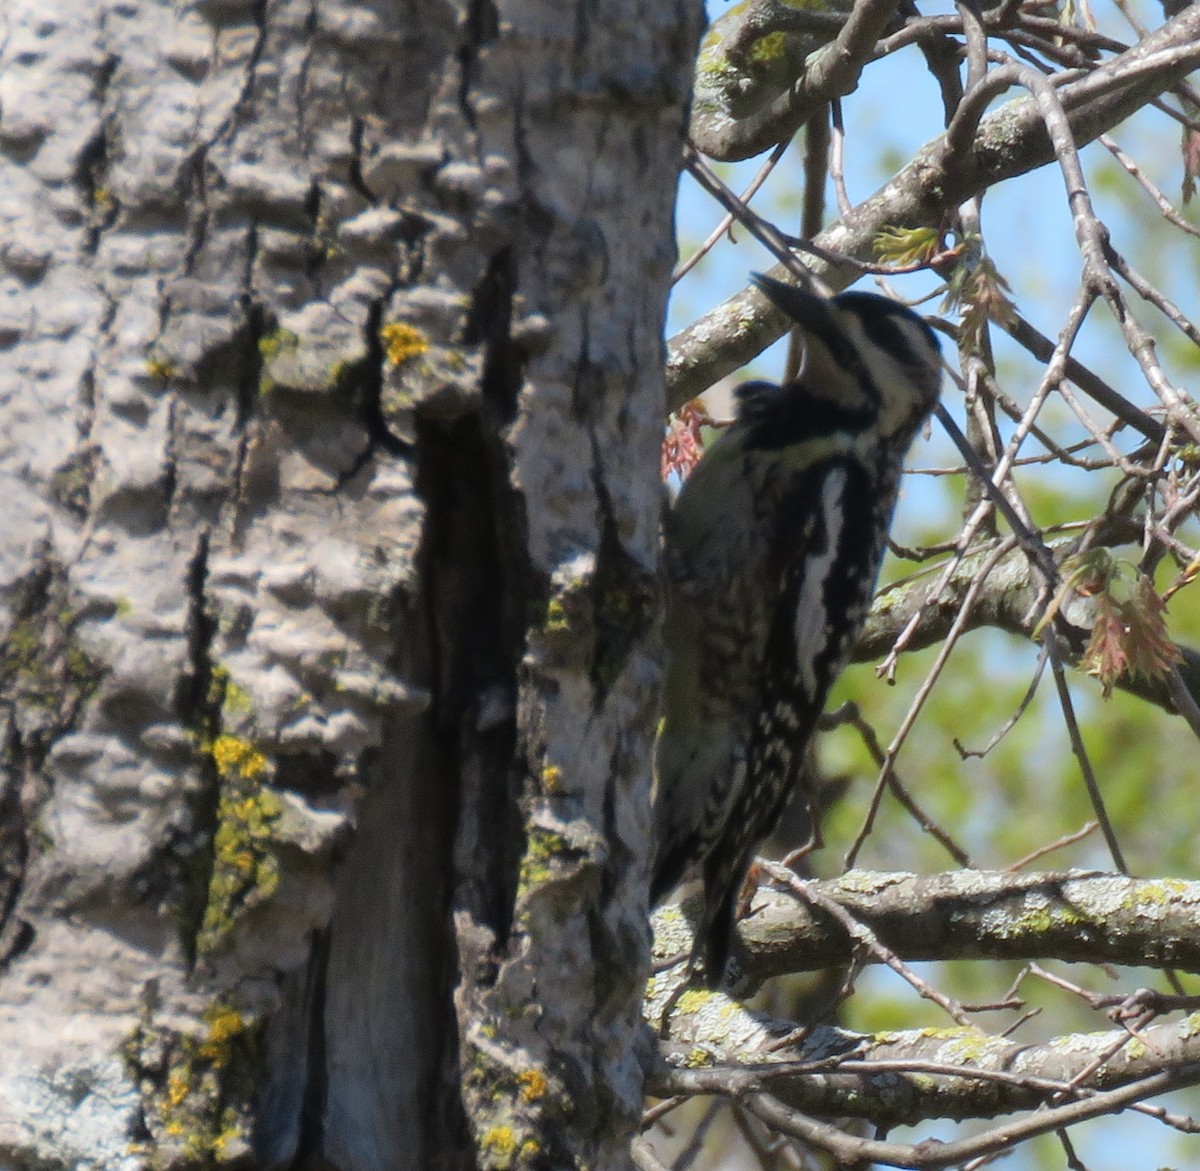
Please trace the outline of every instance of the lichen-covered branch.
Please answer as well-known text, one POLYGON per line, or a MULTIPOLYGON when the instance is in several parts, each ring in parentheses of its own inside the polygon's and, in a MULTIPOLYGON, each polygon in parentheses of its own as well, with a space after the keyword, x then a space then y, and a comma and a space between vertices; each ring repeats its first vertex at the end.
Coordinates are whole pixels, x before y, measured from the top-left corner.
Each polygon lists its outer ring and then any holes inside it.
POLYGON ((749 0, 730 9, 714 22, 703 41, 697 63, 689 134, 694 146, 711 157, 727 161, 748 158, 792 137, 801 125, 833 98, 850 93, 896 8, 895 0, 829 0, 819 5, 794 5, 772 0, 749 0))
POLYGON ((985 1117, 1034 1108, 1063 1093, 1078 1073, 1101 1058, 1099 1067, 1075 1086, 1080 1100, 1162 1073, 1175 1079, 1156 1088, 1159 1092, 1200 1081, 1200 1013, 1143 1028, 1135 1038, 1121 1030, 1060 1036, 1044 1044, 1025 1044, 963 1027, 862 1033, 831 1026, 815 1027, 793 1045, 780 1042, 796 1029, 793 1023, 750 1012, 719 993, 697 993, 687 1009, 673 1014, 668 1057, 649 1074, 648 1087, 654 1095, 719 1094, 738 1097, 762 1091, 814 1117, 865 1117, 885 1127, 913 1123, 923 1119, 985 1117))
MULTIPOLYGON (((1174 879, 1135 879, 1123 875, 1080 872, 1014 874, 1000 871, 965 870, 929 875, 851 870, 837 879, 812 883, 816 893, 844 910, 904 962, 961 959, 1055 959, 1074 962, 1111 963, 1200 971, 1200 883, 1174 879)), ((763 884, 738 927, 736 990, 740 992, 774 975, 818 970, 864 956, 843 925, 786 892, 763 884)), ((671 962, 691 954, 691 903, 686 900, 656 912, 654 953, 660 968, 647 994, 647 1018, 654 1019, 654 1006, 678 994, 687 972, 671 962)))
MULTIPOLYGON (((968 1118, 1028 1109, 1054 1101, 1087 1100, 1089 1096, 1167 1074, 1156 1093, 1200 1078, 1200 1013, 1175 1022, 1148 1024, 1158 1006, 1141 1002, 1122 1017, 1140 1018, 1144 1027, 1055 1038, 1047 1043, 1030 1044, 967 1026, 868 1034, 823 1025, 795 1032, 796 1024, 749 1011, 738 999, 767 975, 870 961, 840 923, 785 893, 763 887, 739 926, 738 968, 728 993, 684 987, 684 965, 668 966, 690 948, 686 908, 669 907, 658 914, 655 950, 661 969, 648 986, 645 1016, 658 1035, 662 1063, 650 1073, 651 1092, 661 1095, 706 1093, 737 1097, 766 1092, 789 1107, 820 1117, 863 1116, 885 1126, 934 1117, 968 1118)), ((904 960, 983 958, 1064 960, 1200 969, 1196 925, 1200 910, 1200 883, 1075 872, 1017 875, 1000 872, 967 871, 927 876, 853 871, 814 887, 904 960)))
MULTIPOLYGON (((819 891, 867 926, 881 942, 907 961, 957 958, 1043 959, 1165 967, 1200 972, 1200 883, 1171 879, 1135 879, 1123 875, 1076 872, 1016 874, 966 870, 933 875, 853 871, 817 886, 819 891)), ((850 960, 854 948, 844 929, 827 916, 787 894, 763 886, 739 928, 743 969, 754 982, 775 974, 820 968, 850 960)))

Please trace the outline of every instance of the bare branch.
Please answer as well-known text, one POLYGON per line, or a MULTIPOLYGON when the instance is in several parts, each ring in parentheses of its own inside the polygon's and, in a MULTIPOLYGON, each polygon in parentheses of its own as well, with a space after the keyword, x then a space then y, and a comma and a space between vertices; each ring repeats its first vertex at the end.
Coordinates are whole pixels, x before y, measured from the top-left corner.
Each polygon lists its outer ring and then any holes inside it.
MULTIPOLYGON (((748 1011, 720 993, 698 993, 672 1014, 667 1058, 648 1071, 648 1089, 658 1096, 717 1094, 744 1100, 748 1094, 768 1093, 789 1107, 823 1118, 864 1117, 884 1126, 932 1118, 961 1119, 1035 1109, 1057 1101, 1093 1108, 1060 1116, 1078 1121, 1112 1110, 1115 1094, 1126 1107, 1147 1097, 1200 1081, 1200 1035, 1194 1015, 1140 1029, 1135 1047, 1124 1028, 1059 1037, 1046 1044, 1030 1044, 992 1036, 976 1028, 918 1029, 871 1034, 830 1026, 811 1028, 791 1046, 779 1047, 776 1040, 790 1030, 790 1023, 748 1011), (708 1065, 700 1064, 700 1053, 707 1053, 708 1065)), ((1006 1126, 1024 1131, 1024 1121, 1006 1126)))
MULTIPOLYGON (((815 243, 827 251, 870 260, 876 237, 884 225, 939 226, 954 207, 995 184, 1045 165, 1055 157, 1036 99, 1026 98, 1009 104, 981 121, 970 150, 953 158, 944 134, 931 142, 883 188, 819 235, 815 243)), ((1172 88, 1200 63, 1200 10, 1194 4, 1124 53, 1057 91, 1074 142, 1081 146, 1113 128, 1150 99, 1172 88)), ((672 339, 667 371, 669 403, 673 409, 745 364, 786 330, 788 324, 757 290, 747 289, 726 301, 672 339)), ((855 277, 853 266, 817 262, 813 268, 834 288, 842 288, 855 277)), ((771 275, 785 276, 780 268, 771 275)))
POLYGON ((705 39, 698 65, 690 134, 693 144, 710 157, 725 161, 747 159, 793 137, 801 125, 832 99, 853 92, 863 68, 875 54, 876 42, 894 16, 898 0, 862 0, 828 5, 831 11, 821 12, 761 1, 740 5, 719 17, 705 39))
MULTIPOLYGON (((1020 959, 1039 958, 1098 963, 1106 962, 1200 971, 1200 883, 1072 872, 1015 874, 1007 871, 960 871, 934 875, 888 874, 854 870, 834 880, 812 884, 817 891, 866 927, 882 945, 906 962, 959 958, 1020 959)), ((739 927, 741 968, 756 981, 786 972, 817 969, 848 961, 855 953, 855 944, 841 923, 785 893, 763 885, 739 927)))
POLYGON ((1037 1112, 1020 1121, 964 1139, 945 1143, 932 1139, 911 1146, 862 1138, 813 1121, 766 1095, 755 1095, 752 1107, 759 1116, 784 1131, 833 1153, 841 1160, 884 1162, 897 1167, 932 1169, 950 1167, 972 1157, 1003 1152, 1020 1142, 1085 1120, 1120 1111, 1146 1097, 1191 1085, 1200 1080, 1200 1064, 1178 1072, 1155 1074, 1117 1090, 1094 1095, 1068 1105, 1037 1112))

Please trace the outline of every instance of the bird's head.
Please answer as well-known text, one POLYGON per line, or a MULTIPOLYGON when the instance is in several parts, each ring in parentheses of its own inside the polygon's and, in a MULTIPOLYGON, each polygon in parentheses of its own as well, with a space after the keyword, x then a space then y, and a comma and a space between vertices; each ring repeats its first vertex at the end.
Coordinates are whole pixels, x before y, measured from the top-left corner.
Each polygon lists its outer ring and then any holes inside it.
POLYGON ((919 315, 897 302, 875 294, 851 291, 826 299, 756 273, 752 281, 780 311, 805 332, 805 358, 797 380, 808 395, 828 399, 842 409, 870 411, 876 421, 876 430, 882 437, 907 442, 927 418, 938 398, 941 376, 941 355, 935 334, 919 315))

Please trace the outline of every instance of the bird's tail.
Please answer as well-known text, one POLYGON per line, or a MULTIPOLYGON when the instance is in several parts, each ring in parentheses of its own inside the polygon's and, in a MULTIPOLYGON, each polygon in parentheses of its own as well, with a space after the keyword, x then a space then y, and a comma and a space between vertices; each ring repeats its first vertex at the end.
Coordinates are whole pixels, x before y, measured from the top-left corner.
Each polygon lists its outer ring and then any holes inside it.
POLYGON ((741 890, 754 850, 744 848, 736 858, 728 856, 719 843, 704 861, 704 908, 696 930, 692 965, 699 968, 708 987, 715 989, 721 985, 729 957, 741 890))

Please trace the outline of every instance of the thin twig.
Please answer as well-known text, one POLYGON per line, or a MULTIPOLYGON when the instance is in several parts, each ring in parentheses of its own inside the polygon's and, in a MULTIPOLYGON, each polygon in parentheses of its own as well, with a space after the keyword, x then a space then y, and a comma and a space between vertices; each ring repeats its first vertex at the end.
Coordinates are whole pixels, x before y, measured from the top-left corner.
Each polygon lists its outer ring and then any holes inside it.
POLYGON ((846 855, 845 866, 852 867, 873 826, 883 792, 894 770, 896 758, 943 669, 958 639, 965 629, 976 600, 992 568, 1014 548, 1015 540, 998 543, 981 565, 979 572, 968 587, 958 611, 930 669, 918 690, 888 748, 862 825, 846 855))
POLYGON ((1027 710, 1035 696, 1047 662, 1047 654, 1044 647, 1039 655, 1030 683, 1025 694, 1013 714, 989 740, 982 749, 967 749, 956 736, 952 741, 962 760, 981 759, 987 756, 1001 741, 1016 724, 1027 710))
MULTIPOLYGON (((710 235, 691 257, 678 265, 671 278, 672 283, 677 282, 693 268, 716 244, 729 230, 735 219, 735 211, 729 210, 724 216, 710 235)), ((776 146, 739 198, 740 202, 747 205, 770 175, 791 143, 785 142, 776 146)))
POLYGON ((1128 874, 1129 870, 1112 824, 1080 730, 1063 665, 1063 652, 1053 624, 1048 624, 1044 631, 1045 642, 1049 651, 1053 676, 1072 751, 1076 758, 1095 814, 1115 865, 1123 873, 1128 874))
POLYGON ((844 163, 845 135, 840 101, 834 100, 830 104, 831 127, 830 176, 834 186, 836 200, 840 216, 845 218, 852 212, 852 205, 848 195, 845 183, 844 163))
POLYGON ((1042 846, 1004 868, 1005 872, 1015 873, 1021 870, 1051 853, 1076 843, 1091 835, 1098 828, 1099 822, 1092 820, 1087 822, 1078 830, 1072 833, 1064 835, 1055 841, 1042 846))
POLYGON ((788 1108, 765 1092, 746 1096, 746 1105, 763 1121, 833 1154, 842 1163, 876 1162, 925 1171, 950 1167, 983 1154, 1010 1149, 1019 1143, 1066 1126, 1123 1110, 1146 1098, 1200 1082, 1200 1064, 1175 1070, 1156 1073, 1111 1091, 1102 1092, 1088 1098, 1040 1111, 964 1139, 947 1142, 931 1141, 910 1145, 856 1137, 788 1108))
POLYGON ((691 144, 685 144, 683 153, 685 167, 695 180, 745 226, 750 233, 779 260, 789 272, 806 287, 827 293, 793 252, 786 238, 768 221, 762 218, 733 193, 715 174, 691 144))
MULTIPOLYGON (((976 867, 969 854, 918 805, 899 776, 894 766, 887 775, 892 793, 923 831, 934 837, 960 866, 969 869, 976 867)), ((852 701, 847 701, 834 711, 822 717, 822 727, 845 724, 855 728, 877 768, 882 768, 886 760, 886 755, 872 726, 863 716, 858 705, 852 701)))
POLYGON ((1190 223, 1181 215, 1168 198, 1153 182, 1140 167, 1115 141, 1109 134, 1099 135, 1099 140, 1125 170, 1147 193, 1154 201, 1162 214, 1170 223, 1191 235, 1200 237, 1200 228, 1190 223))

